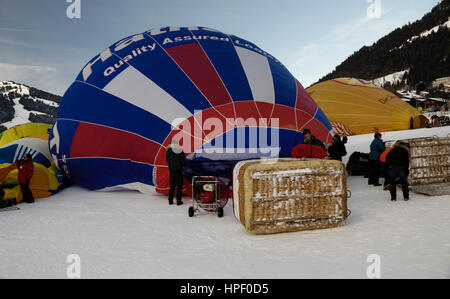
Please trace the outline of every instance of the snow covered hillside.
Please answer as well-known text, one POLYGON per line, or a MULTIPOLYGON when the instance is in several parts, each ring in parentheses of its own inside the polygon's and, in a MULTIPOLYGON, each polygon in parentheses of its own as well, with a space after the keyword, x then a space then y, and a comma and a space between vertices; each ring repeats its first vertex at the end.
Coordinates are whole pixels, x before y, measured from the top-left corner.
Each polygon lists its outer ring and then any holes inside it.
POLYGON ((10 81, 0 81, 0 107, 2 108, 0 114, 0 125, 7 129, 20 124, 31 122, 37 122, 52 123, 56 119, 57 111, 59 105, 60 97, 39 90, 28 86, 10 81))
POLYGON ((394 86, 398 83, 406 83, 410 89, 414 89, 421 82, 428 84, 439 78, 446 77, 450 68, 448 57, 448 46, 450 38, 450 1, 444 0, 438 3, 431 11, 418 20, 397 28, 371 45, 364 46, 345 60, 330 73, 319 80, 320 82, 344 76, 363 79, 369 81, 373 80, 378 84, 388 87, 394 86))
MULTIPOLYGON (((407 40, 407 43, 411 43, 415 40, 421 38, 429 36, 430 34, 438 32, 441 29, 450 28, 450 17, 449 20, 446 22, 440 25, 434 27, 421 33, 420 35, 411 37, 411 38, 407 40)), ((400 48, 404 46, 403 44, 400 48)))
POLYGON ((389 83, 389 84, 394 85, 398 83, 402 82, 404 75, 410 70, 404 70, 406 71, 402 71, 391 74, 372 80, 371 82, 376 85, 380 87, 382 87, 389 83))
MULTIPOLYGON (((381 278, 450 278, 450 196, 432 197, 411 193, 411 202, 390 203, 389 193, 379 188, 368 186, 366 180, 361 177, 348 177, 348 187, 353 193, 348 205, 352 212, 345 227, 334 229, 263 236, 250 235, 232 214, 232 204, 228 204, 225 209, 225 218, 219 219, 215 214, 201 214, 193 218, 188 218, 187 211, 190 200, 185 197, 183 206, 169 206, 165 197, 157 195, 149 196, 134 192, 92 192, 76 186, 67 189, 50 198, 39 200, 34 205, 21 205, 19 211, 0 212, 2 223, 0 230, 0 278, 65 278, 69 265, 66 258, 73 253, 80 256, 81 278, 231 278, 367 278, 368 256, 374 254, 380 256, 381 278)), ((382 136, 385 141, 437 135, 444 136, 450 133, 450 127, 387 133, 382 136)), ((373 135, 351 137, 347 146, 349 154, 355 151, 367 152, 373 135)))

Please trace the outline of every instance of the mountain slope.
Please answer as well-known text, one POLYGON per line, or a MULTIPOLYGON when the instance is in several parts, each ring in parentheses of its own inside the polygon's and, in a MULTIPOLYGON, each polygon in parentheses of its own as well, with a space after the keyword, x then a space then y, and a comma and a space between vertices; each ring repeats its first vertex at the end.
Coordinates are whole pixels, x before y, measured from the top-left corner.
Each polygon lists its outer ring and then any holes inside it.
POLYGON ((414 86, 421 81, 429 83, 438 78, 450 75, 450 61, 449 57, 450 51, 450 0, 444 0, 420 20, 397 29, 371 46, 365 46, 348 58, 331 73, 319 80, 320 82, 340 77, 353 77, 368 80, 372 80, 400 72, 405 73, 400 82, 404 80, 410 86, 414 86))
POLYGON ((60 96, 54 95, 38 89, 10 81, 2 81, 0 84, 0 132, 19 124, 30 122, 39 122, 52 124, 55 120, 57 115, 57 112, 61 98, 60 96))

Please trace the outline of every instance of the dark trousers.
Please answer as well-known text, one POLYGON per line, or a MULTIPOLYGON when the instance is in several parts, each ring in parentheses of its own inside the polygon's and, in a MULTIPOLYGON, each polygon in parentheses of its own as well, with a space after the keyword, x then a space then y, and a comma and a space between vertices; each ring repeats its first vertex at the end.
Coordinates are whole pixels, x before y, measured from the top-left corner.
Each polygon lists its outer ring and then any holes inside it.
POLYGON ((379 184, 379 181, 381 169, 381 161, 369 160, 369 184, 379 184))
POLYGON ((23 197, 23 201, 28 203, 32 203, 35 201, 33 196, 32 192, 29 187, 29 182, 25 183, 21 183, 20 185, 22 192, 23 197))
POLYGON ((170 172, 170 184, 169 199, 169 203, 173 203, 173 199, 175 190, 176 187, 176 193, 177 191, 176 198, 178 204, 182 201, 182 194, 183 180, 183 176, 181 172, 170 172))
POLYGON ((385 179, 383 186, 385 188, 390 185, 388 173, 388 165, 387 165, 383 163, 382 166, 383 171, 383 175, 385 179))
POLYGON ((399 178, 399 182, 401 183, 402 187, 403 195, 405 199, 409 199, 409 191, 407 179, 408 174, 408 170, 404 167, 395 165, 390 165, 388 169, 388 174, 390 185, 391 200, 392 199, 396 199, 397 192, 396 188, 397 178, 399 178))

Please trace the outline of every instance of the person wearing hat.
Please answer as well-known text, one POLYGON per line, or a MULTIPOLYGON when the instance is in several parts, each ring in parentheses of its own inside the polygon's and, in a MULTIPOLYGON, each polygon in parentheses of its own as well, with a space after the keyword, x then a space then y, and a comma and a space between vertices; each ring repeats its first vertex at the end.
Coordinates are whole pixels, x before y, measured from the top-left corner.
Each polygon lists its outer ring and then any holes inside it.
POLYGON ((176 195, 177 205, 183 205, 182 198, 183 176, 183 168, 186 164, 186 156, 176 140, 172 140, 171 144, 168 147, 166 153, 166 159, 170 173, 170 182, 169 201, 169 205, 173 205, 173 198, 176 190, 176 195))
POLYGON ((23 197, 23 201, 27 203, 34 203, 35 201, 31 190, 29 186, 34 173, 34 169, 33 158, 31 154, 26 154, 23 159, 16 162, 18 170, 18 182, 20 185, 23 197))

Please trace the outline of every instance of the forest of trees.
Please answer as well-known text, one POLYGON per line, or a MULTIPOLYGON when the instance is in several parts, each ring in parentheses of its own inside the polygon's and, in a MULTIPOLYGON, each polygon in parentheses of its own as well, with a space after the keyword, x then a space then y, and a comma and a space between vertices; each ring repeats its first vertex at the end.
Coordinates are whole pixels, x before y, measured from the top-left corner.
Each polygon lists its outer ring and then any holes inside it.
POLYGON ((420 20, 397 29, 388 35, 379 40, 373 45, 369 47, 365 46, 356 52, 340 65, 331 73, 319 80, 320 82, 339 77, 353 77, 367 80, 371 80, 397 72, 410 69, 404 78, 407 80, 409 86, 413 87, 420 82, 430 83, 437 78, 448 76, 450 75, 450 28, 445 26, 441 26, 438 32, 434 33, 422 38, 415 39, 411 42, 408 42, 409 39, 448 21, 450 16, 450 0, 444 0, 420 20))
POLYGON ((3 123, 11 121, 14 117, 14 115, 15 111, 13 107, 14 105, 13 103, 10 99, 5 97, 0 93, 0 124, 3 123))
POLYGON ((30 95, 31 97, 40 98, 48 100, 55 102, 59 104, 62 98, 61 96, 55 95, 38 89, 31 87, 29 88, 30 92, 30 95))

